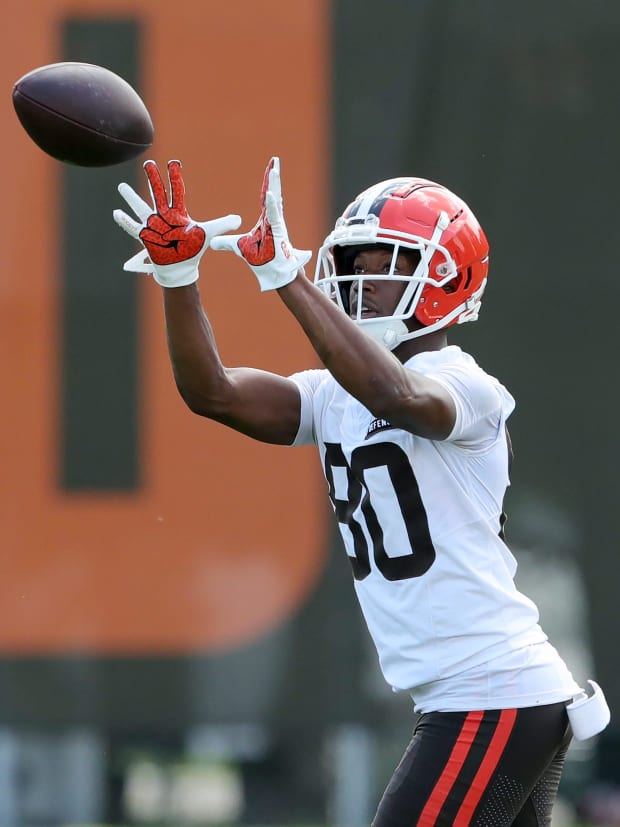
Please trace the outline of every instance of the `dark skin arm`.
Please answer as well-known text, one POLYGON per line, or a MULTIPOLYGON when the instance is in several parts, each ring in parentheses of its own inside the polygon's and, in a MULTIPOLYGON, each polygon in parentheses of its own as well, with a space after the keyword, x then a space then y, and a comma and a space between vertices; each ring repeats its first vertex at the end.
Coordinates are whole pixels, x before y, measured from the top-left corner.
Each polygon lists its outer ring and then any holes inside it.
MULTIPOLYGON (((453 428, 455 413, 451 397, 440 384, 420 374, 405 370, 401 362, 420 350, 436 349, 445 345, 444 333, 428 335, 402 343, 394 355, 365 335, 326 295, 306 278, 302 268, 295 279, 277 292, 296 318, 325 366, 339 383, 375 415, 416 434, 433 439, 445 439, 453 428)), ((221 362, 212 328, 203 309, 197 283, 163 289, 169 353, 177 386, 188 407, 197 414, 213 419, 260 441, 290 445, 298 432, 301 408, 299 391, 295 383, 283 377, 251 368, 228 368, 221 362)), ((155 266, 176 266, 200 254, 205 242, 206 225, 193 224, 185 207, 183 182, 178 161, 168 162, 171 197, 170 204, 159 171, 153 161, 144 165, 153 195, 155 213, 131 189, 123 195, 143 222, 142 226, 120 212, 121 226, 143 242, 155 266)), ((237 247, 218 245, 218 249, 234 249, 255 269, 274 261, 277 273, 279 251, 292 255, 281 211, 279 160, 273 157, 266 168, 261 195, 261 214, 254 230, 237 238, 237 247), (280 243, 276 249, 273 231, 280 243)))
POLYGON ((300 406, 299 390, 293 381, 278 375, 247 367, 227 368, 222 364, 211 326, 202 306, 197 283, 184 287, 163 289, 165 317, 170 358, 177 387, 187 406, 195 413, 217 421, 253 438, 268 443, 288 445, 292 443, 299 428, 300 406))
MULTIPOLYGON (((405 369, 399 360, 385 348, 365 335, 349 318, 301 273, 298 278, 278 291, 285 304, 297 319, 324 365, 339 383, 375 415, 414 433, 433 439, 444 439, 453 427, 455 414, 453 400, 442 385, 422 375, 405 369)), ((279 444, 291 444, 299 427, 300 405, 299 392, 294 382, 278 375, 250 368, 227 368, 221 363, 212 329, 201 304, 197 283, 190 286, 163 290, 169 352, 177 386, 185 402, 193 412, 217 421, 258 440, 279 444)))
POLYGON ((374 416, 384 419, 405 430, 430 439, 443 440, 450 434, 455 422, 455 409, 453 399, 443 386, 431 378, 405 368, 400 359, 406 360, 419 350, 427 350, 446 345, 443 332, 428 347, 427 336, 403 343, 397 351, 398 357, 369 337, 320 290, 305 277, 299 275, 295 280, 278 291, 282 300, 299 322, 322 362, 339 384, 362 403, 374 416))

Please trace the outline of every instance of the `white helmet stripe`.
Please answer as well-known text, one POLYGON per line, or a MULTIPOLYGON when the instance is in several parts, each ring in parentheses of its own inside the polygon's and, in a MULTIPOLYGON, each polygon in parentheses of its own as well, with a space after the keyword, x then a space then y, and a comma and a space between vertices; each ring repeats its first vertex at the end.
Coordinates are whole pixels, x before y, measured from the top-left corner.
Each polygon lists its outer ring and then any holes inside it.
POLYGON ((366 218, 372 205, 377 198, 383 194, 386 188, 385 188, 384 184, 379 184, 371 187, 362 194, 362 199, 356 212, 355 217, 362 218, 366 218))
POLYGON ((363 192, 352 206, 351 210, 346 213, 346 218, 354 218, 365 219, 370 213, 377 214, 372 208, 378 200, 385 201, 386 197, 403 184, 407 183, 406 179, 392 179, 387 186, 385 181, 379 183, 372 186, 363 192))

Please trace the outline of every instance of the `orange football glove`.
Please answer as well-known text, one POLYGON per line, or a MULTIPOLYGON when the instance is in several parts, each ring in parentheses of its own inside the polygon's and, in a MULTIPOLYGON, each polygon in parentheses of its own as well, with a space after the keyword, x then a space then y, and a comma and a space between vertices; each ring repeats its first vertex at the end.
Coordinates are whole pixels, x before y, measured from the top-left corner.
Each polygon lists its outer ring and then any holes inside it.
POLYGON ((311 252, 294 249, 290 243, 283 213, 280 176, 280 158, 272 157, 265 171, 261 193, 261 212, 257 223, 250 232, 239 235, 216 236, 211 239, 210 245, 213 250, 224 250, 233 252, 245 260, 256 276, 262 291, 277 289, 293 281, 299 270, 307 263, 311 256, 311 252))
POLYGON ((145 248, 124 263, 124 269, 128 271, 152 273, 156 282, 165 287, 179 287, 195 282, 199 276, 198 268, 200 260, 212 237, 219 233, 237 229, 241 223, 240 216, 230 215, 205 222, 196 222, 190 218, 185 205, 185 189, 179 161, 168 161, 168 174, 171 196, 169 201, 158 167, 153 161, 145 161, 144 167, 148 180, 153 206, 148 205, 127 183, 121 183, 118 188, 119 192, 138 217, 138 222, 121 210, 115 210, 113 214, 115 222, 130 235, 141 242, 145 248))

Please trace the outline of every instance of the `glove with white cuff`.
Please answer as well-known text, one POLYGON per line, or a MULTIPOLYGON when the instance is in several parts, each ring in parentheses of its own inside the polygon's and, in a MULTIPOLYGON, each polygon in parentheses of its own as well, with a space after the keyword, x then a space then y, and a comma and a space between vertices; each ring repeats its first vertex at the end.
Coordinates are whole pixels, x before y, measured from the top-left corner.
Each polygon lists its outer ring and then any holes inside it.
POLYGON ((305 265, 311 257, 311 251, 297 250, 290 243, 283 213, 280 176, 280 162, 278 157, 273 157, 266 168, 261 193, 261 212, 257 223, 250 232, 239 235, 219 235, 211 239, 210 245, 213 250, 231 251, 245 260, 256 276, 262 291, 275 290, 295 280, 299 269, 305 265))
POLYGON ((121 183, 118 188, 119 192, 137 216, 138 222, 120 209, 114 210, 113 217, 117 224, 131 236, 141 242, 144 248, 124 263, 125 271, 151 273, 156 282, 164 287, 181 287, 195 282, 199 276, 199 262, 213 236, 236 229, 241 225, 241 218, 237 215, 230 215, 204 222, 193 221, 188 214, 185 204, 185 189, 179 161, 168 161, 168 174, 171 196, 169 201, 158 167, 153 161, 145 161, 144 167, 148 181, 153 205, 148 205, 127 183, 121 183))

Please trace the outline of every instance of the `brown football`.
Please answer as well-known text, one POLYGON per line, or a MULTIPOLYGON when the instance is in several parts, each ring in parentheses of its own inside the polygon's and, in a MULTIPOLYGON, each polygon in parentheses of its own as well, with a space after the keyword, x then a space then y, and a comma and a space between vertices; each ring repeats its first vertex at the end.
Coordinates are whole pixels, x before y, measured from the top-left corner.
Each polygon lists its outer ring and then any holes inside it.
POLYGON ((80 166, 95 167, 114 165, 138 156, 152 145, 154 137, 153 123, 146 106, 134 88, 122 78, 110 70, 98 65, 75 62, 63 62, 42 66, 27 73, 15 83, 12 94, 14 107, 21 124, 30 137, 43 151, 60 161, 80 166))

